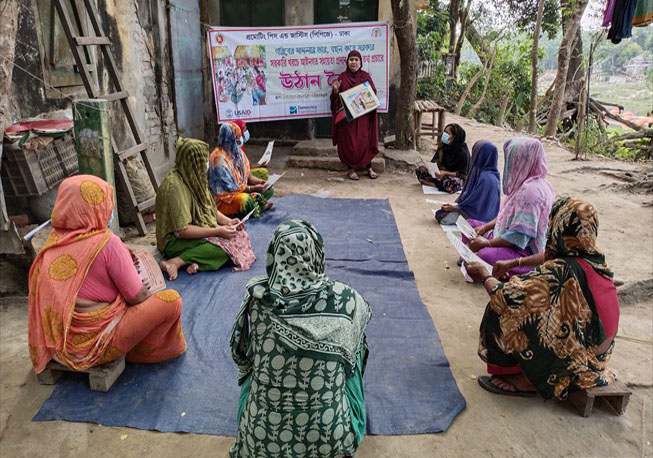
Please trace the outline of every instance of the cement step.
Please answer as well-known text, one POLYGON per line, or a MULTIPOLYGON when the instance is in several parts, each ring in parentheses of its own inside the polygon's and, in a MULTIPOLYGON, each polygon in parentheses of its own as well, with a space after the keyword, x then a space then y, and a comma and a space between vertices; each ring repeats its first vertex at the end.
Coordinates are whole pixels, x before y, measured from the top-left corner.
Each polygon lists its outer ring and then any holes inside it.
MULTIPOLYGON (((307 140, 298 142, 291 148, 291 154, 295 156, 330 157, 337 157, 337 147, 332 144, 332 140, 329 138, 321 138, 317 139, 307 140)), ((383 156, 384 149, 382 145, 379 145, 379 155, 383 156)))
MULTIPOLYGON (((347 166, 341 162, 337 156, 334 157, 298 155, 292 155, 288 157, 287 167, 296 168, 306 168, 339 171, 347 171, 347 166)), ((385 171, 386 165, 385 159, 377 156, 372 160, 373 169, 378 173, 382 173, 385 171)))

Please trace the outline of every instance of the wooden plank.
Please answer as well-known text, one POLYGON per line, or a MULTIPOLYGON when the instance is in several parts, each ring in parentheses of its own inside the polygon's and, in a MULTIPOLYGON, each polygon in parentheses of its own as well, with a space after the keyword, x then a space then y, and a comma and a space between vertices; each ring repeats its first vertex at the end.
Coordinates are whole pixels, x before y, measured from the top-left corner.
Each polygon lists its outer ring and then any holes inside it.
POLYGON ((98 97, 99 98, 105 99, 110 102, 114 102, 113 101, 125 99, 129 97, 129 95, 127 91, 120 91, 122 92, 117 92, 103 95, 98 97))
POLYGON ((122 161, 134 156, 135 156, 148 148, 148 143, 143 143, 117 153, 118 158, 122 161))
POLYGON ((75 36, 73 38, 77 46, 101 45, 109 45, 110 41, 108 37, 104 36, 89 37, 85 37, 75 36))
POLYGON ((137 209, 141 212, 150 209, 154 207, 156 202, 156 197, 152 197, 152 198, 140 203, 137 205, 137 209))

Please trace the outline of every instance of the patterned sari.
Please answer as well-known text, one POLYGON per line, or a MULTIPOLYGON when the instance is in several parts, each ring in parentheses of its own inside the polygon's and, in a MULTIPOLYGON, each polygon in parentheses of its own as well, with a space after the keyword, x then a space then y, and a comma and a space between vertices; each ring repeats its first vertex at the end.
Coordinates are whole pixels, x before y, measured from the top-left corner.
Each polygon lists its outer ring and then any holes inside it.
POLYGON ((308 456, 326 458, 353 455, 365 433, 365 415, 362 377, 367 354, 364 330, 371 317, 371 308, 358 293, 346 284, 328 279, 324 272, 324 256, 322 239, 313 226, 306 222, 293 220, 281 224, 276 230, 267 253, 267 277, 254 278, 247 285, 244 299, 232 333, 231 348, 233 358, 238 366, 241 391, 238 413, 238 434, 230 452, 232 457, 267 457, 308 456))
POLYGON ((79 175, 65 179, 60 185, 52 216, 52 230, 42 250, 33 263, 29 273, 28 328, 29 351, 35 371, 40 373, 52 358, 78 371, 109 362, 124 354, 132 361, 155 362, 178 356, 185 351, 186 345, 181 326, 181 298, 175 290, 160 291, 140 304, 128 307, 123 297, 118 295, 112 303, 100 309, 87 312, 75 308, 77 295, 92 263, 108 241, 112 233, 107 228, 113 209, 113 188, 103 180, 89 175, 79 175))
POLYGON ((258 217, 273 194, 272 187, 262 194, 254 193, 246 193, 250 171, 250 164, 247 157, 238 145, 236 139, 241 135, 241 131, 237 124, 228 122, 222 125, 218 135, 218 145, 209 156, 208 183, 217 209, 225 215, 241 217, 255 209, 253 216, 258 217))
POLYGON ((614 343, 613 339, 618 326, 619 304, 610 269, 606 265, 604 256, 595 246, 598 227, 598 216, 593 206, 583 200, 564 197, 557 200, 551 212, 545 255, 547 260, 528 274, 514 277, 506 283, 499 283, 493 291, 480 327, 479 355, 488 365, 488 372, 496 374, 514 374, 523 372, 543 398, 565 399, 570 391, 605 385, 614 379, 614 375, 607 367, 614 343))

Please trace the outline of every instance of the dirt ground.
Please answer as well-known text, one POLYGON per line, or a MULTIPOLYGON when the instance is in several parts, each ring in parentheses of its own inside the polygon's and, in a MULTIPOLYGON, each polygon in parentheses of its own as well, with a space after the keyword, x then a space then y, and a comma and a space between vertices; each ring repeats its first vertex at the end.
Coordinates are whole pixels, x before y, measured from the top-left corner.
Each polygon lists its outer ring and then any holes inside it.
MULTIPOLYGON (((633 391, 626 415, 614 416, 603 404, 596 405, 591 418, 581 418, 568 403, 496 396, 483 391, 477 384, 476 377, 484 372, 484 365, 477 356, 478 328, 487 299, 485 291, 479 286, 466 284, 455 264, 457 257, 441 229, 435 226, 431 210, 412 173, 388 171, 373 182, 363 176, 358 183, 340 179, 344 174, 325 171, 289 169, 277 186, 278 194, 301 193, 340 198, 388 198, 393 209, 408 262, 415 275, 420 294, 436 326, 457 383, 468 404, 446 433, 411 436, 367 436, 363 441, 356 458, 517 456, 578 457, 630 457, 653 456, 653 306, 650 285, 643 295, 627 294, 623 296, 620 327, 611 365, 633 391)), ((203 435, 164 433, 69 422, 31 422, 32 418, 53 387, 39 385, 31 369, 26 342, 26 298, 2 298, 0 305, 0 457, 51 457, 96 456, 147 457, 226 456, 233 438, 203 435)), ((641 171, 644 166, 608 160, 571 161, 572 154, 551 143, 544 143, 550 162, 550 179, 557 193, 583 197, 594 204, 600 214, 599 245, 604 251, 618 281, 628 285, 653 278, 653 212, 650 195, 632 194, 621 191, 619 179, 599 172, 604 168, 629 172, 641 171)), ((514 132, 449 115, 448 121, 457 121, 467 130, 469 147, 478 139, 489 139, 500 147, 514 132)), ((276 148, 272 168, 282 169, 288 149, 276 148)), ((149 246, 154 239, 152 235, 131 242, 149 246)), ((257 158, 259 148, 250 147, 247 152, 257 158)), ((439 200, 454 201, 453 196, 437 196, 439 200)))

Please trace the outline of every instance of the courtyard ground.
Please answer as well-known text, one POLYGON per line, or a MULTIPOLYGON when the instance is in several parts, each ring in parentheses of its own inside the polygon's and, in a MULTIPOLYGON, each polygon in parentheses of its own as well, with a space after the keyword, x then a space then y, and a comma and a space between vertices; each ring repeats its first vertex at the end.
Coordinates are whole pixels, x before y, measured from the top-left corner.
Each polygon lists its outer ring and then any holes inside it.
MULTIPOLYGON (((653 277, 652 195, 632 194, 622 190, 622 182, 601 170, 634 172, 643 170, 644 166, 598 158, 584 163, 572 161, 572 154, 552 143, 544 143, 550 162, 550 180, 557 193, 585 198, 594 204, 600 214, 599 247, 603 249, 619 283, 631 290, 622 294, 621 322, 611 365, 633 391, 626 414, 618 418, 600 403, 590 418, 581 418, 568 403, 498 396, 482 391, 475 378, 484 372, 484 365, 477 356, 478 328, 488 296, 482 287, 465 283, 455 263, 457 255, 436 223, 413 174, 389 169, 374 182, 362 176, 359 182, 341 179, 345 174, 319 170, 289 169, 277 186, 278 195, 298 193, 337 198, 388 198, 394 213, 410 268, 414 271, 419 292, 435 324, 458 385, 468 405, 445 433, 410 436, 366 436, 356 458, 380 458, 545 456, 550 457, 628 457, 653 456, 653 307, 650 282, 653 277)), ((164 433, 71 422, 31 422, 32 418, 53 388, 39 385, 32 370, 27 350, 27 313, 25 297, 13 296, 0 299, 0 457, 71 457, 82 456, 109 457, 226 457, 233 438, 204 435, 164 433)), ((478 139, 488 139, 500 147, 515 132, 448 115, 448 122, 458 122, 467 130, 469 147, 478 139)), ((282 169, 290 149, 276 147, 272 167, 276 171, 282 169)), ((151 224, 151 234, 143 238, 131 237, 130 244, 150 247, 155 238, 151 224)), ((20 275, 5 265, 0 273, 5 283, 10 275, 20 275)), ((256 159, 263 148, 248 147, 249 154, 256 159)), ((453 201, 453 196, 437 196, 439 200, 453 201)), ((422 151, 429 159, 432 152, 422 151)))

